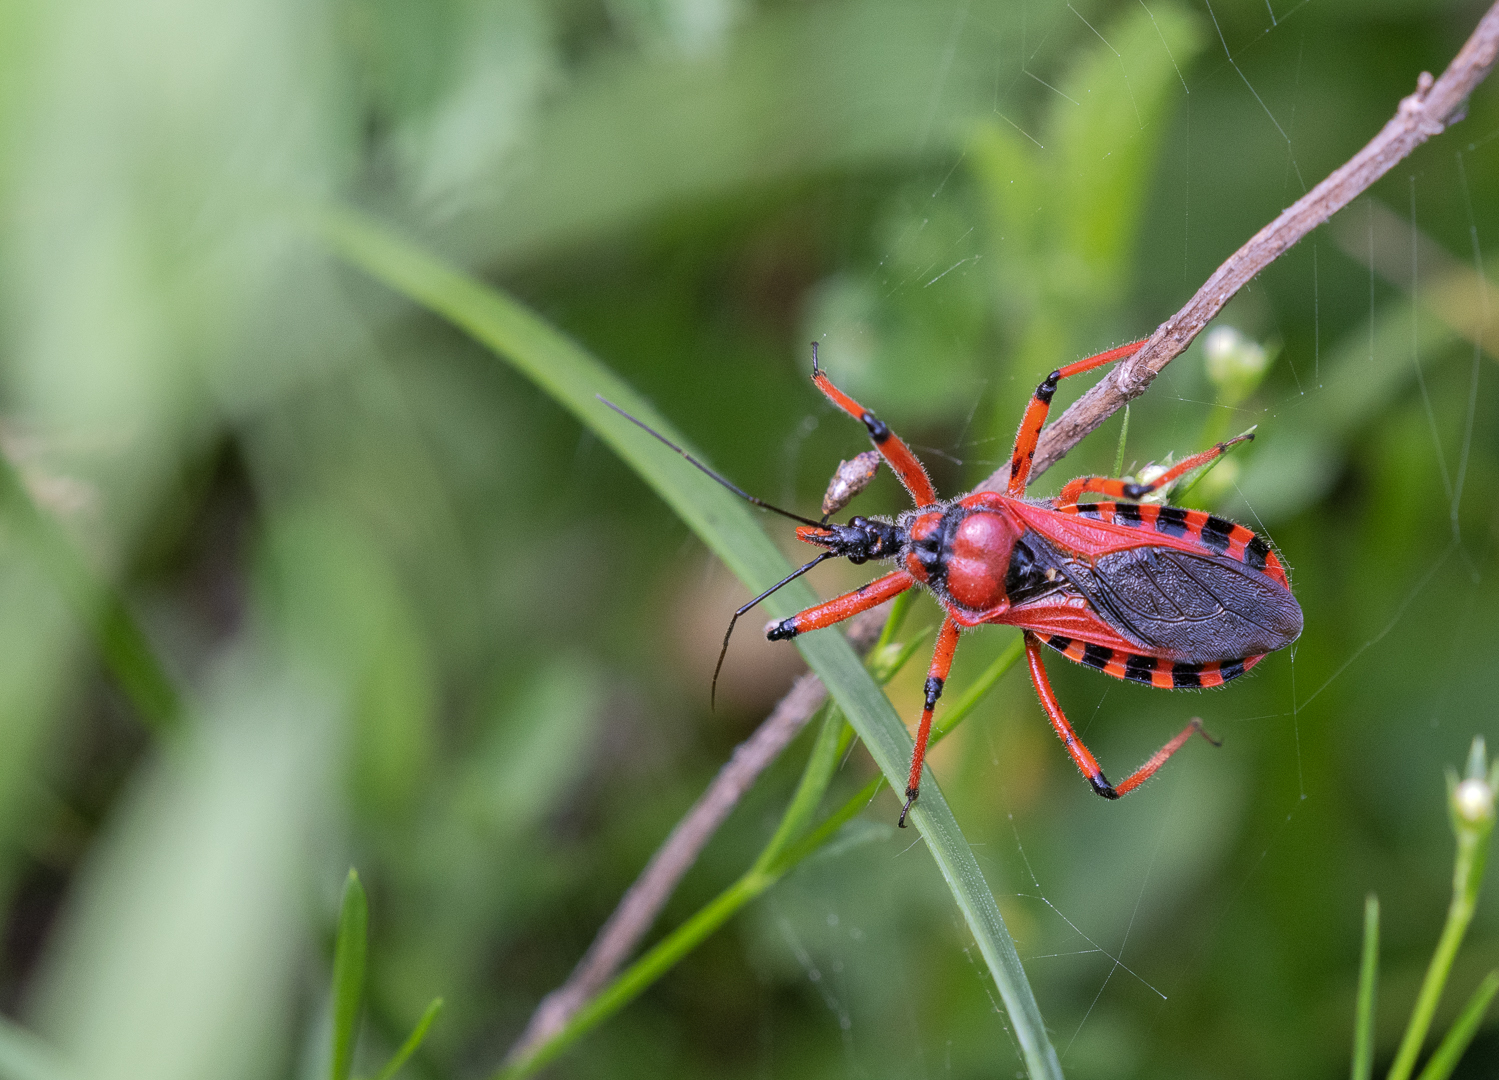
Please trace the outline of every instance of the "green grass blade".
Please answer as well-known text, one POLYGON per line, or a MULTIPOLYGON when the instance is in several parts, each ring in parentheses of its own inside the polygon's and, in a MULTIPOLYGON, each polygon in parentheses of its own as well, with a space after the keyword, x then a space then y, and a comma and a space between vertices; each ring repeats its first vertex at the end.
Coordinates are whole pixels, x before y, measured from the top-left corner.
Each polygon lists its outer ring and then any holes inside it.
POLYGON ((564 1027, 528 1057, 499 1071, 494 1080, 515 1080, 530 1075, 553 1060, 579 1037, 633 1000, 747 904, 775 883, 779 876, 751 870, 697 912, 675 931, 649 950, 574 1014, 564 1027))
POLYGON ((1130 407, 1127 403, 1122 410, 1122 420, 1116 452, 1113 470, 1110 475, 1116 477, 1123 475, 1126 448, 1130 419, 1130 407))
POLYGON ((915 591, 911 590, 900 594, 893 600, 889 615, 874 646, 871 650, 871 654, 877 656, 896 638, 916 597, 915 591))
POLYGON ((1499 969, 1489 973, 1471 997, 1425 1068, 1419 1075, 1418 1080, 1447 1080, 1479 1029, 1489 1005, 1499 987, 1499 969))
POLYGON ((144 633, 132 617, 121 596, 95 573, 65 531, 32 499, 14 465, 0 453, 0 506, 29 542, 29 546, 78 617, 90 631, 107 667, 144 722, 160 735, 179 727, 184 708, 175 686, 151 648, 144 633))
POLYGON ((1012 640, 991 663, 964 691, 952 704, 945 713, 940 730, 934 730, 930 745, 934 746, 957 726, 984 698, 1003 675, 1007 673, 1024 654, 1024 638, 1017 632, 1012 640))
MULTIPOLYGON (((1460 786, 1457 773, 1448 770, 1448 799, 1449 819, 1457 842, 1454 863, 1452 897, 1445 922, 1389 1074, 1389 1080, 1408 1080, 1429 1030, 1462 941, 1474 915, 1486 864, 1489 839, 1495 823, 1492 790, 1485 792, 1486 805, 1475 810, 1458 797, 1460 786)), ((1481 785, 1488 766, 1483 736, 1476 736, 1469 757, 1468 774, 1471 781, 1481 785)))
POLYGON ((355 871, 351 868, 344 889, 336 941, 332 985, 332 1047, 329 1070, 330 1080, 349 1080, 362 1006, 366 961, 368 912, 366 895, 355 871))
POLYGON ((840 759, 839 750, 840 737, 846 725, 843 715, 835 705, 825 710, 825 715, 799 785, 775 833, 755 861, 754 870, 763 870, 785 846, 802 834, 811 822, 831 780, 840 759))
POLYGON ((443 1005, 443 999, 438 997, 429 1004, 406 1040, 375 1078, 375 1080, 391 1080, 416 1050, 420 1047, 443 1005))
MULTIPOLYGON (((887 780, 883 774, 872 779, 837 811, 803 839, 790 847, 767 868, 772 872, 780 875, 816 851, 873 800, 887 780)), ((957 727, 995 684, 1024 655, 1023 640, 1018 634, 1012 644, 1001 653, 979 677, 948 714, 943 727, 933 728, 928 749, 935 747, 957 727)))
MULTIPOLYGON (((781 850, 763 866, 752 869, 620 975, 531 1056, 501 1071, 495 1080, 519 1080, 547 1064, 576 1039, 632 1000, 740 909, 763 893, 794 867, 828 843, 869 804, 887 782, 883 774, 870 780, 865 786, 811 832, 781 850)), ((1019 658, 1023 651, 1018 636, 1015 644, 996 659, 974 685, 987 691, 1019 658)), ((971 692, 962 699, 968 705, 941 730, 934 730, 929 745, 934 747, 959 724, 982 695, 971 692)), ((840 741, 838 757, 841 761, 843 745, 840 741)))
POLYGON ((1374 1025, 1379 953, 1379 905, 1377 897, 1371 893, 1366 900, 1362 954, 1357 993, 1354 1044, 1351 1074, 1352 1080, 1370 1080, 1372 1073, 1374 1045, 1374 1025))
MULTIPOLYGON (((762 871, 774 863, 789 844, 806 831, 854 735, 854 731, 835 702, 828 707, 816 742, 809 757, 797 789, 775 832, 753 864, 753 869, 762 871)), ((913 593, 907 592, 896 598, 875 647, 866 659, 866 665, 881 686, 887 684, 928 636, 929 631, 923 631, 904 644, 892 641, 908 611, 913 593)))
MULTIPOLYGON (((520 304, 350 211, 327 211, 312 222, 338 255, 393 289, 458 325, 528 376, 624 458, 747 586, 758 593, 787 574, 790 566, 760 528, 749 507, 598 400, 601 394, 682 446, 686 441, 624 382, 579 347, 520 304)), ((934 778, 927 777, 910 819, 922 834, 991 971, 1032 1078, 1060 1077, 1060 1067, 1032 992, 992 894, 934 778)), ((827 633, 798 637, 796 645, 835 698, 884 775, 901 785, 912 748, 911 739, 888 701, 841 634, 827 633)), ((771 596, 765 606, 774 617, 786 617, 814 602, 811 591, 800 581, 771 596)))

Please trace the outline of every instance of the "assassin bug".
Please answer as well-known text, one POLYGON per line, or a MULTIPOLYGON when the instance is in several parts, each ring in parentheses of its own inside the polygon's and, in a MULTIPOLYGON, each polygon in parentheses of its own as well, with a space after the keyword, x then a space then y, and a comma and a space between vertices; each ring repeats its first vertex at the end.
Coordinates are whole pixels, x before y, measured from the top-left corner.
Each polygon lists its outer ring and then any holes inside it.
POLYGON ((828 558, 892 561, 897 568, 863 587, 766 626, 769 640, 784 640, 838 623, 918 585, 930 590, 945 612, 926 683, 900 826, 916 800, 933 714, 951 667, 961 631, 985 624, 1013 625, 1022 629, 1029 671, 1043 709, 1077 767, 1097 794, 1115 800, 1140 786, 1196 732, 1211 740, 1197 717, 1120 784, 1110 784, 1094 756, 1075 734, 1052 690, 1042 658, 1043 644, 1078 662, 1120 679, 1166 689, 1214 687, 1241 676, 1267 654, 1295 642, 1304 622, 1283 565, 1268 543, 1249 529, 1208 513, 1137 501, 1217 458, 1252 432, 1188 457, 1146 484, 1092 475, 1072 479, 1051 499, 1029 499, 1024 494, 1040 432, 1059 381, 1132 355, 1145 345, 1143 339, 1054 370, 1036 389, 1024 413, 1012 453, 1006 493, 982 491, 953 500, 939 500, 925 469, 906 444, 868 410, 831 383, 813 355, 812 381, 835 406, 864 424, 876 449, 900 479, 916 506, 892 518, 855 516, 845 525, 815 522, 753 499, 688 456, 688 460, 752 502, 798 521, 797 538, 826 550, 735 613, 733 621, 769 594, 828 558), (1080 504, 1084 493, 1106 497, 1080 504))

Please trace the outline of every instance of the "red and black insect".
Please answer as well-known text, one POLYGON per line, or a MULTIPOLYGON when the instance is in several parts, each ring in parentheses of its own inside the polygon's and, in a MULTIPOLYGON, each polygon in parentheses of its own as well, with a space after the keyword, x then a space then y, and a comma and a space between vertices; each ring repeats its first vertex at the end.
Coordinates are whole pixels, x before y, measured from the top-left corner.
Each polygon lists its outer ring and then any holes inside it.
POLYGON ((1187 458, 1147 484, 1090 475, 1069 481, 1054 498, 1039 500, 1024 497, 1038 438, 1059 381, 1134 354, 1145 344, 1140 340, 1055 370, 1037 387, 1017 432, 1006 493, 981 491, 955 500, 939 500, 925 469, 904 442, 866 408, 834 386, 813 358, 813 382, 833 404, 864 424, 876 449, 899 477, 916 506, 894 518, 856 516, 844 525, 817 522, 756 502, 800 522, 797 537, 825 551, 737 612, 734 620, 776 589, 828 558, 892 561, 897 568, 872 583, 767 626, 769 640, 783 640, 839 623, 918 585, 930 590, 946 613, 929 670, 900 825, 916 800, 931 723, 962 631, 990 623, 1022 628, 1029 670, 1042 705, 1073 760, 1098 795, 1113 799, 1135 790, 1197 731, 1208 737, 1197 718, 1120 784, 1112 784, 1070 725, 1050 686, 1040 651, 1044 643, 1072 660, 1121 679, 1165 689, 1214 687, 1242 675, 1268 653, 1294 643, 1302 630, 1302 614, 1280 560, 1267 542, 1248 529, 1208 513, 1136 501, 1215 459, 1248 434, 1187 458), (1083 494, 1105 495, 1105 500, 1079 503, 1083 494))

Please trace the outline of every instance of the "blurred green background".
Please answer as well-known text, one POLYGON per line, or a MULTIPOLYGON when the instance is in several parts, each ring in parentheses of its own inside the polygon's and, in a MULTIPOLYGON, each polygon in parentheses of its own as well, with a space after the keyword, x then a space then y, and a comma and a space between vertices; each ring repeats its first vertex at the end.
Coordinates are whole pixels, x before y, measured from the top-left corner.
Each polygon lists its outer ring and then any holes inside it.
MULTIPOLYGON (((22 483, 0 483, 0 1007, 89 1077, 323 1076, 337 890, 354 864, 371 892, 370 985, 359 1072, 373 1072, 437 994, 448 1004, 405 1076, 474 1077, 494 1069, 543 994, 560 984, 655 847, 800 670, 795 650, 741 628, 710 714, 707 686, 722 627, 746 594, 624 464, 500 358, 334 259, 304 225, 307 208, 342 201, 517 295, 653 400, 725 474, 762 496, 812 513, 834 465, 867 442, 809 386, 807 346, 918 449, 946 495, 964 492, 1004 459, 1028 391, 1056 364, 1150 333, 1235 247, 1373 136, 1421 71, 1445 67, 1485 5, 1414 0, 961 0, 222 0, 10 0, 0 5, 0 448, 22 483), (185 707, 151 679, 147 655, 158 656, 185 707)), ((1228 406, 1193 346, 1130 411, 1127 470, 1258 424, 1259 438, 1194 494, 1275 539, 1307 614, 1302 640, 1221 692, 1160 694, 1051 661, 1062 703, 1111 774, 1121 775, 1199 713, 1225 746, 1190 745, 1138 795, 1106 805, 1078 779, 1018 670, 932 761, 1016 938, 1067 1074, 1077 1077, 1344 1076, 1364 893, 1378 891, 1385 911, 1379 1054, 1388 1061, 1445 909, 1452 865, 1441 778, 1479 732, 1498 737, 1499 288, 1498 85, 1477 91, 1466 117, 1254 281, 1222 319, 1277 353, 1264 384, 1228 406)), ((997 1076, 1020 1070, 1009 1029, 951 897, 884 795, 848 841, 805 865, 554 1066, 558 1076, 997 1076)), ((811 741, 804 735, 735 812, 668 906, 655 933, 679 923, 743 870, 772 830, 811 741)), ((1499 959, 1499 903, 1487 898, 1453 979, 1448 1012, 1499 959)), ((1033 490, 1113 466, 1117 416, 1033 490)), ((951 685, 959 688, 1011 639, 998 628, 966 635, 951 685)), ((826 566, 812 580, 823 596, 869 579, 871 569, 826 566)), ((901 716, 916 717, 925 662, 890 686, 901 716)), ((1458 1075, 1493 1075, 1499 1032, 1487 1030, 1458 1075)), ((894 512, 904 497, 885 475, 854 509, 894 512)), ((846 795, 872 771, 856 748, 836 784, 846 795)), ((765 526, 796 557, 788 525, 765 526)))

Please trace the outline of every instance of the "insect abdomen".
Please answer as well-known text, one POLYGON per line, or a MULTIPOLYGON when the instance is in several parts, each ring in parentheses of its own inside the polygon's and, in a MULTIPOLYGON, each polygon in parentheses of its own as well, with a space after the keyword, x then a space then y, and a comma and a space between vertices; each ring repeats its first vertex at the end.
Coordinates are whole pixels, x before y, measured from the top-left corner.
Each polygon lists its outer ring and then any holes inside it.
POLYGON ((1206 688, 1218 686, 1242 675, 1262 659, 1264 654, 1238 659, 1193 663, 1137 654, 1055 635, 1041 638, 1045 643, 1070 659, 1120 679, 1161 688, 1206 688))

